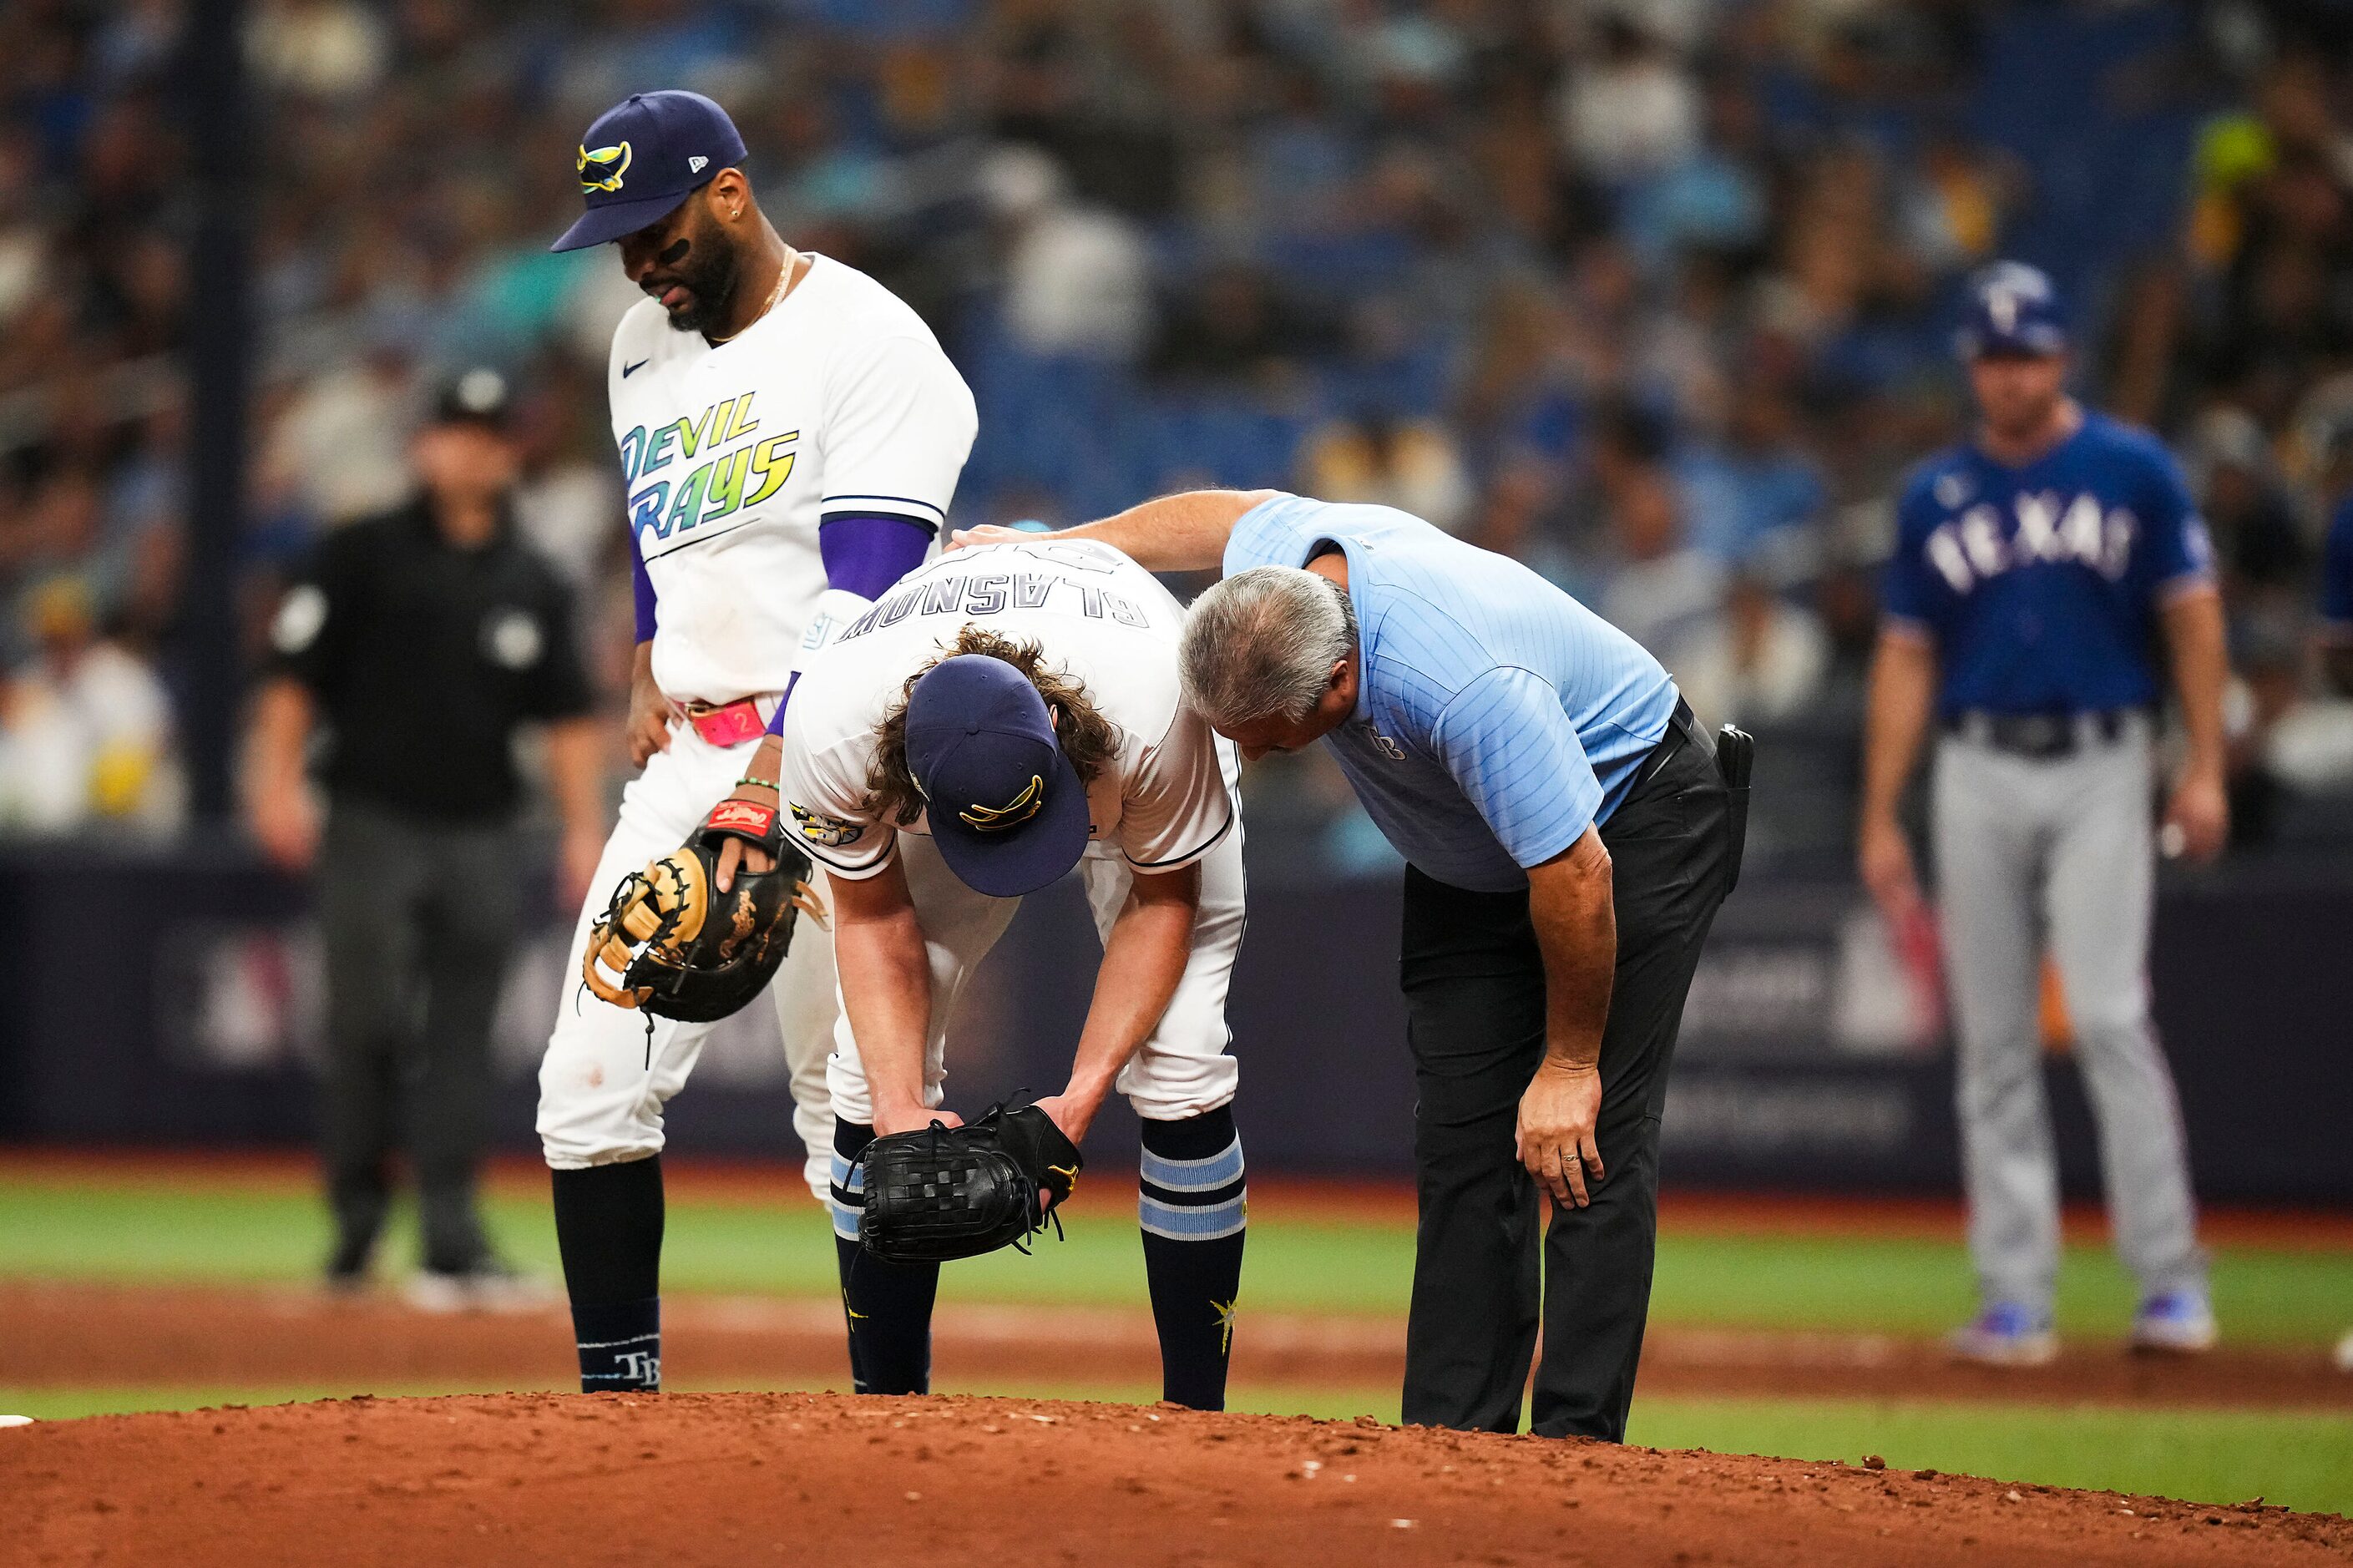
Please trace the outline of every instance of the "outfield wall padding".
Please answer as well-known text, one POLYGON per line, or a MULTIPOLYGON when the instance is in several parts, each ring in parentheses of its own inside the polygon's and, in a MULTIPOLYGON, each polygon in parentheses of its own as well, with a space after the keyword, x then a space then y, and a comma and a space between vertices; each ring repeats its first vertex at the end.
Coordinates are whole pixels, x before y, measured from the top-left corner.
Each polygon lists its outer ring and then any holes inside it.
MULTIPOLYGON (((0 906, 17 911, 11 1000, 0 1013, 0 1138, 26 1143, 284 1144, 308 1138, 322 990, 306 889, 232 851, 145 853, 62 846, 0 854, 0 906)), ((1841 878, 1752 874, 1722 914, 1691 1003, 1669 1100, 1664 1171, 1670 1184, 1766 1190, 1949 1192, 1957 1179, 1949 1055, 1928 967, 1898 955, 1856 889, 1841 878)), ((2228 867, 2165 879, 2151 965, 2157 1020, 2178 1079, 2200 1193, 2231 1201, 2353 1202, 2353 869, 2311 864, 2228 867)), ((1409 1171, 1413 1089, 1395 982, 1398 890, 1385 879, 1256 889, 1229 1015, 1243 1069, 1238 1111, 1252 1165, 1265 1171, 1394 1175, 1409 1171)), ((1096 952, 1082 899, 1070 881, 1032 899, 979 975, 950 1039, 950 1103, 969 1112, 1014 1089, 1058 1090, 1086 1003, 1096 952)), ((722 1026, 669 1117, 673 1148, 694 1152, 783 1156, 796 1148, 772 1013, 758 1005, 722 1026)), ((566 931, 543 900, 501 1014, 495 1127, 501 1146, 531 1147, 533 1070, 554 1007, 585 1004, 562 972, 566 931)), ((2062 1032, 2053 1031, 2049 1077, 2069 1190, 2096 1192, 2096 1148, 2062 1032)), ((1134 1119, 1117 1111, 1100 1121, 1090 1153, 1103 1161, 1133 1160, 1134 1119)))

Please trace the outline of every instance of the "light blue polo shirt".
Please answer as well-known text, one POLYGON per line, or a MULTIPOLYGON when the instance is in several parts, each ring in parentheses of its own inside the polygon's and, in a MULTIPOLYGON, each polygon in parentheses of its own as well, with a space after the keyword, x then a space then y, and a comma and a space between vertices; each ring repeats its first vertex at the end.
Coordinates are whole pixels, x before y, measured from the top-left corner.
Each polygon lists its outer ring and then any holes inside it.
POLYGON ((1236 524, 1222 562, 1227 576, 1263 564, 1301 568, 1332 543, 1345 551, 1359 632, 1360 678, 1356 710, 1326 740, 1372 819, 1409 862, 1438 881, 1473 890, 1505 891, 1526 886, 1525 869, 1557 856, 1616 808, 1670 722, 1678 695, 1664 668, 1629 637, 1517 562, 1455 540, 1424 521, 1393 509, 1282 495, 1251 509, 1236 524))

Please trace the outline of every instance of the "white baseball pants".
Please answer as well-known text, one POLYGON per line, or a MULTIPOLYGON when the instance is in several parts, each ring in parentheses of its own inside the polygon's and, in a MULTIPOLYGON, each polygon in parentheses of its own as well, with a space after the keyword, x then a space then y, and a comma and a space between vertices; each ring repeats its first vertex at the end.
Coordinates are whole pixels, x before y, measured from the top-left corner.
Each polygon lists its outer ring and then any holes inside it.
MULTIPOLYGON (((1231 1101, 1240 1070, 1229 1052, 1225 1005, 1244 926, 1242 835, 1240 820, 1202 862, 1202 890, 1187 965, 1159 1026, 1121 1071, 1114 1086, 1146 1121, 1177 1121, 1198 1115, 1231 1101)), ((1021 900, 976 894, 947 870, 928 837, 902 833, 898 847, 930 959, 932 995, 924 1073, 924 1103, 935 1107, 944 1100, 946 1026, 964 984, 1013 919, 1021 900)), ((865 1073, 846 1012, 838 1016, 826 1079, 835 1113, 854 1125, 870 1122, 872 1111, 865 1073)), ((1116 854, 1089 851, 1079 866, 1099 936, 1105 936, 1130 897, 1137 877, 1116 854)), ((855 1238, 855 1211, 837 1211, 837 1230, 855 1238)))
MULTIPOLYGON (((662 1108, 690 1077, 712 1026, 665 1019, 605 1004, 581 985, 574 985, 562 1006, 540 1070, 541 1097, 536 1126, 551 1168, 574 1169, 647 1158, 664 1147, 662 1108)), ((732 793, 754 752, 756 742, 724 749, 705 742, 691 725, 678 724, 666 752, 656 753, 628 787, 575 931, 567 974, 578 977, 590 927, 622 878, 681 845, 715 804, 732 793)), ((795 1102, 794 1126, 806 1149, 805 1176, 818 1203, 828 1199, 834 1127, 824 1070, 838 1008, 830 932, 805 914, 797 922, 790 949, 768 992, 777 1017, 795 1102)))

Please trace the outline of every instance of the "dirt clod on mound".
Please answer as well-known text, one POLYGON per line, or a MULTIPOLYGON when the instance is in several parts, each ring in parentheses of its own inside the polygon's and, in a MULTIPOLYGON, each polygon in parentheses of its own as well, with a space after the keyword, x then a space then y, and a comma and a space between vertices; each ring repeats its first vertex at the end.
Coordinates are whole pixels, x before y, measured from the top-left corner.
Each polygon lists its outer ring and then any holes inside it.
POLYGON ((2233 1509, 1829 1465, 1174 1409, 1000 1399, 760 1394, 458 1396, 101 1417, 0 1433, 0 1563, 158 1563, 183 1568, 283 1564, 739 1564, 762 1563, 1235 1564, 1502 1563, 1909 1564, 2318 1564, 2353 1553, 2353 1523, 2253 1506, 2233 1509))

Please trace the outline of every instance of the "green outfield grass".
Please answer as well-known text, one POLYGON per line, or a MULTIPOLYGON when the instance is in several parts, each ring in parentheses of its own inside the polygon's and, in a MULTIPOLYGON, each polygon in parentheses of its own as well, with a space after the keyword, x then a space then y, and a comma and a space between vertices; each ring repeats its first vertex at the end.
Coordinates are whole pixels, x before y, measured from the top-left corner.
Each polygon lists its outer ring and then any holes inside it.
MULTIPOLYGON (((2353 1512, 2353 1416, 2327 1412, 2169 1410, 1775 1398, 1647 1397, 1637 1401, 1631 1438, 1646 1445, 1852 1460, 1878 1452, 1892 1465, 2226 1502, 2257 1494, 2298 1508, 2353 1512)), ((328 1239, 322 1209, 300 1184, 262 1177, 129 1170, 90 1173, 0 1172, 0 1277, 200 1282, 299 1282, 311 1278, 328 1239)), ((1744 1234, 1671 1226, 1662 1239, 1652 1318, 1671 1324, 1924 1334, 1947 1328, 1972 1306, 1970 1278, 1959 1242, 1901 1235, 1744 1234)), ((1289 1212, 1279 1198, 1256 1213, 1244 1289, 1254 1310, 1402 1313, 1413 1250, 1409 1227, 1393 1219, 1336 1217, 1329 1208, 1289 1212)), ((775 1205, 682 1194, 670 1205, 664 1275, 671 1291, 831 1294, 834 1263, 825 1218, 786 1187, 775 1205)), ((1131 1218, 1101 1194, 1032 1258, 1008 1252, 948 1269, 942 1296, 969 1301, 1055 1301, 1136 1306, 1143 1302, 1140 1249, 1131 1218)), ((2219 1248, 2214 1275, 2218 1310, 2233 1342, 2319 1346, 2353 1322, 2353 1252, 2240 1247, 2219 1248)), ((276 1403, 368 1392, 382 1395, 495 1391, 488 1386, 0 1388, 0 1411, 51 1419, 131 1410, 276 1403)), ((2066 1253, 2058 1307, 2063 1330, 2090 1339, 2119 1335, 2132 1306, 2131 1283, 2103 1247, 2073 1246, 2066 1253)), ((1242 1388, 1235 1390, 1236 1409, 1396 1420, 1395 1389, 1242 1388)), ((490 1200, 490 1223, 509 1257, 554 1277, 557 1263, 545 1201, 505 1193, 490 1200)), ((944 1391, 1149 1401, 1154 1388, 951 1382, 944 1391)), ((388 1266, 406 1267, 406 1227, 388 1266)))
POLYGON ((2274 1505, 2353 1514, 2353 1415, 2329 1412, 2181 1410, 1925 1402, 1638 1397, 1630 1424, 1630 1440, 1647 1445, 1858 1462, 1866 1452, 1883 1456, 1892 1470, 1925 1468, 1997 1479, 2235 1503, 2260 1495, 2274 1505))
MULTIPOLYGON (((1853 1462, 1879 1453, 1895 1471, 1922 1468, 1994 1478, 2227 1503, 2262 1494, 2272 1504, 2353 1514, 2353 1416, 2325 1413, 2186 1411, 1854 1400, 1645 1397, 1636 1403, 1630 1438, 1640 1445, 1853 1462)), ((500 1391, 491 1388, 386 1384, 365 1390, 313 1386, 259 1388, 131 1387, 0 1391, 0 1410, 46 1420, 143 1410, 286 1403, 368 1392, 386 1395, 500 1391)), ((1334 1418, 1369 1415, 1392 1423, 1398 1415, 1395 1390, 1243 1387, 1234 1390, 1233 1409, 1334 1418)), ((1151 1387, 948 1381, 941 1391, 1147 1403, 1157 1395, 1151 1387)))
MULTIPOLYGON (((295 1281, 311 1278, 328 1241, 323 1212, 311 1194, 283 1184, 130 1173, 95 1178, 0 1173, 0 1276, 153 1280, 295 1281)), ((1973 1307, 1971 1279, 1960 1242, 1898 1236, 1736 1235, 1670 1229, 1662 1237, 1652 1318, 1662 1323, 1926 1334, 1947 1329, 1973 1307)), ((1410 1229, 1396 1222, 1288 1215, 1261 1205, 1250 1242, 1246 1292, 1256 1310, 1403 1312, 1413 1250, 1410 1229)), ((786 1192, 776 1205, 685 1200, 671 1204, 664 1262, 665 1289, 684 1291, 831 1294, 834 1267, 829 1228, 814 1206, 786 1192)), ((1072 1216, 1065 1242, 1044 1242, 1035 1258, 1007 1251, 948 1269, 943 1292, 949 1300, 1136 1305, 1142 1300, 1140 1246, 1133 1224, 1113 1204, 1101 1203, 1072 1216)), ((2353 1319, 2353 1252, 2224 1247, 2217 1251, 2213 1286, 2226 1333, 2237 1343, 2329 1343, 2353 1319)), ((2120 1335, 2132 1306, 2132 1284, 2105 1247, 2069 1247, 2057 1305, 2062 1331, 2089 1338, 2120 1335)), ((556 1273, 553 1228, 544 1200, 499 1196, 489 1202, 491 1224, 507 1255, 529 1268, 556 1273)))

